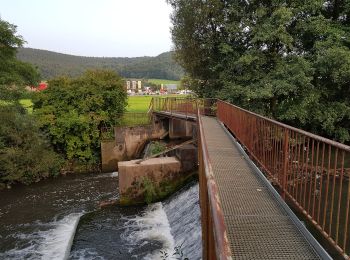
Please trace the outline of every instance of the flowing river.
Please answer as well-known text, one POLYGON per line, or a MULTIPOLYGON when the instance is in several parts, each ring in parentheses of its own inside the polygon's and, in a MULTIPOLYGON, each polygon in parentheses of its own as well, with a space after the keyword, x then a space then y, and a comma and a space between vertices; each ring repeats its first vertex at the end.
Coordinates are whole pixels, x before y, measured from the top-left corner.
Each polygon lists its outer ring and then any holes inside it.
POLYGON ((165 201, 141 207, 121 207, 114 205, 99 209, 98 202, 118 198, 118 181, 117 172, 108 174, 73 174, 43 181, 29 186, 18 185, 11 189, 0 191, 0 259, 167 259, 201 259, 201 238, 200 215, 198 196, 198 183, 191 183, 165 201))

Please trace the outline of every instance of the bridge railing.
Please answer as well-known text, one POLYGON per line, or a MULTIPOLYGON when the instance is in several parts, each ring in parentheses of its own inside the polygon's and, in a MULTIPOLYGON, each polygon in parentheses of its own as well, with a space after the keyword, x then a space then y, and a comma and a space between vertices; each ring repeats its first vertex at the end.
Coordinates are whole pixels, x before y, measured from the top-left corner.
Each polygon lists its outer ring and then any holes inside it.
POLYGON ((199 101, 198 103, 197 116, 198 154, 199 170, 199 184, 200 206, 201 211, 203 251, 202 258, 205 259, 214 259, 227 260, 231 259, 231 252, 227 235, 228 233, 225 225, 223 213, 220 200, 218 193, 218 188, 215 181, 205 139, 202 122, 200 115, 204 114, 204 108, 199 101))
POLYGON ((160 112, 160 111, 172 113, 182 114, 192 116, 197 116, 197 110, 199 110, 200 114, 204 115, 208 115, 215 116, 216 114, 216 99, 207 99, 188 97, 153 97, 151 103, 150 108, 152 111, 156 111, 160 112))
POLYGON ((120 127, 125 126, 130 127, 146 125, 151 124, 151 117, 150 113, 142 112, 126 112, 124 113, 116 113, 113 118, 112 117, 113 121, 110 125, 104 125, 100 130, 100 134, 101 140, 109 140, 114 139, 114 127, 120 127))
POLYGON ((350 233, 349 217, 350 199, 350 147, 316 135, 300 130, 240 108, 231 104, 218 100, 217 107, 217 116, 230 130, 245 148, 274 184, 278 186, 284 198, 293 203, 311 222, 332 245, 335 249, 346 257, 350 254, 350 243, 349 239, 350 233))
POLYGON ((195 116, 197 111, 196 100, 195 98, 183 97, 155 97, 152 99, 153 107, 153 111, 162 111, 172 113, 178 113, 186 115, 190 115, 195 116))

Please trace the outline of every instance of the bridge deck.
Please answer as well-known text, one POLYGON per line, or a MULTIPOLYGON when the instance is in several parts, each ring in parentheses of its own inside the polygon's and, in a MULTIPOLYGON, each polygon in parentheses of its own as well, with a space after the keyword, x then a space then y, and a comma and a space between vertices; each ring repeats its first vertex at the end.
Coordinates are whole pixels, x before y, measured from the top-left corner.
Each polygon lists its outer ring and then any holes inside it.
POLYGON ((218 188, 223 210, 225 222, 228 232, 231 249, 234 259, 318 259, 320 258, 314 249, 302 233, 284 207, 281 207, 281 203, 268 187, 266 183, 249 164, 232 139, 217 120, 218 119, 203 116, 202 120, 205 138, 213 171, 218 188))

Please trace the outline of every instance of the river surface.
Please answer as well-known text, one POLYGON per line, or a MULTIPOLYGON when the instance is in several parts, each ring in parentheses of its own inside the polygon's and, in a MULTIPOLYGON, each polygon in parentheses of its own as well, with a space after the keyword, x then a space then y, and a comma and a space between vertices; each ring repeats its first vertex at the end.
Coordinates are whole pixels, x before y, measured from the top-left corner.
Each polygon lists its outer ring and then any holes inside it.
POLYGON ((186 257, 190 259, 201 259, 201 238, 200 215, 198 196, 198 183, 191 183, 165 201, 141 207, 121 207, 114 205, 99 209, 99 202, 118 198, 118 181, 117 172, 107 174, 73 174, 43 181, 29 186, 18 185, 9 190, 0 191, 0 259, 182 259, 186 257))

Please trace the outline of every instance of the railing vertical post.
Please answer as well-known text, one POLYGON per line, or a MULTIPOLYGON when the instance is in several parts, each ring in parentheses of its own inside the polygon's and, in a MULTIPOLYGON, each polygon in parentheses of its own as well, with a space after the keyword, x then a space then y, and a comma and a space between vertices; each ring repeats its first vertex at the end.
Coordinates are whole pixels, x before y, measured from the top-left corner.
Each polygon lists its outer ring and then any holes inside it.
POLYGON ((200 128, 198 124, 198 118, 197 120, 197 129, 198 151, 199 173, 199 184, 200 206, 201 211, 202 233, 202 259, 205 260, 209 259, 209 224, 209 215, 208 217, 209 210, 208 201, 207 186, 205 173, 203 161, 203 156, 201 147, 200 128))
POLYGON ((209 199, 208 201, 208 208, 207 206, 208 212, 208 216, 207 220, 208 224, 208 259, 211 260, 215 260, 217 259, 216 254, 217 256, 214 234, 214 228, 213 217, 211 213, 211 207, 209 207, 209 199))
POLYGON ((289 154, 288 150, 289 144, 289 133, 287 129, 285 129, 284 132, 284 145, 283 152, 284 160, 283 164, 282 183, 282 190, 283 188, 282 195, 283 199, 285 200, 286 196, 287 175, 289 154))

